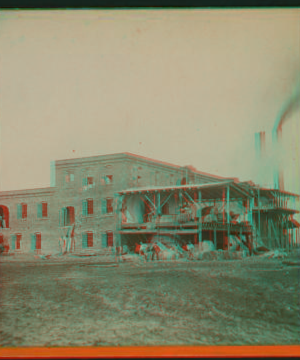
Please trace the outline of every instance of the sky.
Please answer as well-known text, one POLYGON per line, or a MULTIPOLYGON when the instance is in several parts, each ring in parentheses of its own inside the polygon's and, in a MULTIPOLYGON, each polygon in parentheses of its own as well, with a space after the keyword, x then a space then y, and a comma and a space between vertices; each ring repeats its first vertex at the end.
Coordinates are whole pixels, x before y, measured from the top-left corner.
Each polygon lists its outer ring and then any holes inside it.
MULTIPOLYGON (((276 159, 270 143, 271 133, 278 114, 300 83, 300 9, 222 10, 85 10, 1 11, 0 16, 0 191, 45 187, 50 185, 50 161, 55 160, 124 152, 129 152, 180 165, 194 165, 198 170, 226 177, 237 177, 241 180, 261 181, 272 186, 272 167, 276 159), (266 131, 268 157, 262 162, 256 161, 254 135, 257 131, 266 131)), ((299 155, 300 111, 298 107, 283 128, 285 151, 280 160, 285 164, 286 186, 291 191, 300 190, 299 155)))

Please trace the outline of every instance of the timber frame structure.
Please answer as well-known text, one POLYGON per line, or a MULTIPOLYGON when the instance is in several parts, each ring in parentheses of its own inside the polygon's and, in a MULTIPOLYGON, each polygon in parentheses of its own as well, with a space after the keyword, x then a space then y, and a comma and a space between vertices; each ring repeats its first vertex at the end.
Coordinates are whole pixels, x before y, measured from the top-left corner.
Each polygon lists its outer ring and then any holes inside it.
POLYGON ((140 238, 149 239, 155 235, 167 235, 180 238, 186 235, 193 239, 194 244, 198 244, 204 240, 212 240, 218 249, 229 249, 229 244, 228 240, 231 236, 235 236, 242 243, 242 235, 246 240, 244 244, 252 249, 253 235, 253 228, 252 224, 253 214, 254 196, 232 180, 214 183, 204 184, 192 184, 177 186, 155 187, 138 188, 126 190, 119 192, 119 234, 126 238, 126 234, 136 235, 140 238), (126 200, 132 196, 138 196, 140 200, 145 204, 145 211, 142 222, 130 222, 124 221, 124 211, 126 200), (242 215, 244 221, 237 222, 233 221, 231 213, 231 203, 240 202, 246 204, 244 213, 242 215), (164 213, 163 208, 173 200, 173 211, 164 213), (217 214, 213 212, 217 205, 222 208, 217 214), (205 220, 210 213, 213 214, 210 221, 205 220), (187 211, 182 212, 183 208, 187 211))

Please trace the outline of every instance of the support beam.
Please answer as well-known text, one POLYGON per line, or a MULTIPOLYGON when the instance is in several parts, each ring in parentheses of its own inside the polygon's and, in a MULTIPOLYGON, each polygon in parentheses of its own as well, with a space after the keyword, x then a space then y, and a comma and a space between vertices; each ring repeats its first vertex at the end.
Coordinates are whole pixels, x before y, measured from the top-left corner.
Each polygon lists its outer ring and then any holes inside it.
POLYGON ((157 215, 160 216, 161 214, 161 209, 160 196, 160 192, 158 192, 157 195, 156 208, 157 206, 157 215))
POLYGON ((215 227, 213 231, 214 233, 214 241, 215 249, 217 249, 217 240, 216 233, 216 229, 215 227))
POLYGON ((227 199, 226 203, 227 219, 227 249, 229 252, 230 248, 230 188, 231 187, 227 186, 227 199))
POLYGON ((155 205, 146 194, 143 194, 144 196, 152 206, 155 210, 156 209, 155 205))
POLYGON ((168 201, 173 194, 172 193, 168 195, 166 199, 162 202, 161 207, 162 208, 168 201))
POLYGON ((273 219, 270 219, 270 222, 272 226, 275 236, 277 246, 280 247, 280 243, 278 238, 278 234, 276 230, 276 228, 274 224, 273 219))
POLYGON ((148 208, 152 211, 153 211, 153 209, 145 199, 141 196, 140 197, 141 199, 148 208))
POLYGON ((198 233, 199 245, 202 241, 202 213, 201 204, 202 194, 200 190, 198 193, 198 197, 199 207, 197 211, 198 223, 198 233))
POLYGON ((187 200, 185 197, 185 200, 192 204, 196 207, 197 207, 197 204, 186 191, 184 193, 187 198, 187 200))
POLYGON ((261 228, 260 213, 260 190, 258 187, 258 233, 259 241, 261 241, 261 228))
POLYGON ((223 208, 223 225, 225 222, 225 188, 223 188, 222 196, 223 208))

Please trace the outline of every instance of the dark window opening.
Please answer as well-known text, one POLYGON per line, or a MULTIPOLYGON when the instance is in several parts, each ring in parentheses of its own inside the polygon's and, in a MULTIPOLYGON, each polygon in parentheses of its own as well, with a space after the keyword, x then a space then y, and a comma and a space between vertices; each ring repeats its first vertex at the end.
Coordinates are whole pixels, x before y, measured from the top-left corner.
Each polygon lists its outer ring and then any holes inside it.
POLYGON ((108 215, 110 213, 113 213, 113 199, 106 199, 106 203, 107 211, 108 215))
POLYGON ((42 202, 42 203, 37 204, 37 217, 40 218, 47 218, 48 214, 47 215, 47 210, 48 204, 46 202, 42 202))
POLYGON ((82 234, 82 248, 94 247, 93 246, 93 233, 92 231, 88 231, 83 233, 82 234))
POLYGON ((21 239, 22 235, 20 234, 16 234, 16 236, 15 249, 18 250, 21 248, 21 239))
POLYGON ((27 218, 27 204, 22 204, 22 216, 23 220, 25 218, 27 218))
POLYGON ((93 247, 93 232, 87 232, 87 247, 93 247))
POLYGON ((9 228, 9 211, 7 206, 2 206, 4 205, 0 206, 0 228, 9 228))
POLYGON ((42 205, 42 217, 47 217, 48 215, 48 210, 47 212, 48 206, 49 205, 45 202, 43 202, 42 205))
POLYGON ((90 176, 88 177, 86 177, 82 179, 82 186, 84 190, 89 189, 87 188, 92 188, 94 185, 94 178, 90 176))
POLYGON ((87 211, 88 215, 92 215, 93 213, 93 199, 88 199, 87 202, 87 211))
POLYGON ((71 225, 75 223, 75 210, 73 206, 67 206, 69 207, 62 208, 60 214, 60 222, 61 226, 67 226, 71 225))
POLYGON ((41 233, 35 233, 35 250, 41 250, 41 233))
POLYGON ((107 245, 108 247, 112 247, 113 245, 113 232, 111 231, 107 231, 107 245))
POLYGON ((18 204, 17 207, 17 218, 20 219, 26 219, 27 217, 27 204, 23 204, 25 203, 21 204, 18 204))
POLYGON ((186 177, 183 177, 181 181, 181 185, 186 185, 187 184, 186 177))

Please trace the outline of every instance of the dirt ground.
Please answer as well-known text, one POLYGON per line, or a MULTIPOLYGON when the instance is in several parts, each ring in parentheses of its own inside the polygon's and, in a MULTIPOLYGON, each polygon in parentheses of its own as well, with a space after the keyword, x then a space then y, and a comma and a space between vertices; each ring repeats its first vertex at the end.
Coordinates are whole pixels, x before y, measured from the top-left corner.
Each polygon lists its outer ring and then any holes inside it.
POLYGON ((257 257, 231 261, 150 262, 146 263, 125 262, 118 265, 101 263, 99 259, 95 258, 86 260, 74 258, 64 264, 48 260, 30 261, 1 261, 0 268, 1 283, 0 312, 0 346, 57 346, 178 345, 244 345, 299 344, 300 334, 299 290, 300 266, 292 266, 284 265, 281 260, 263 260, 257 257))

